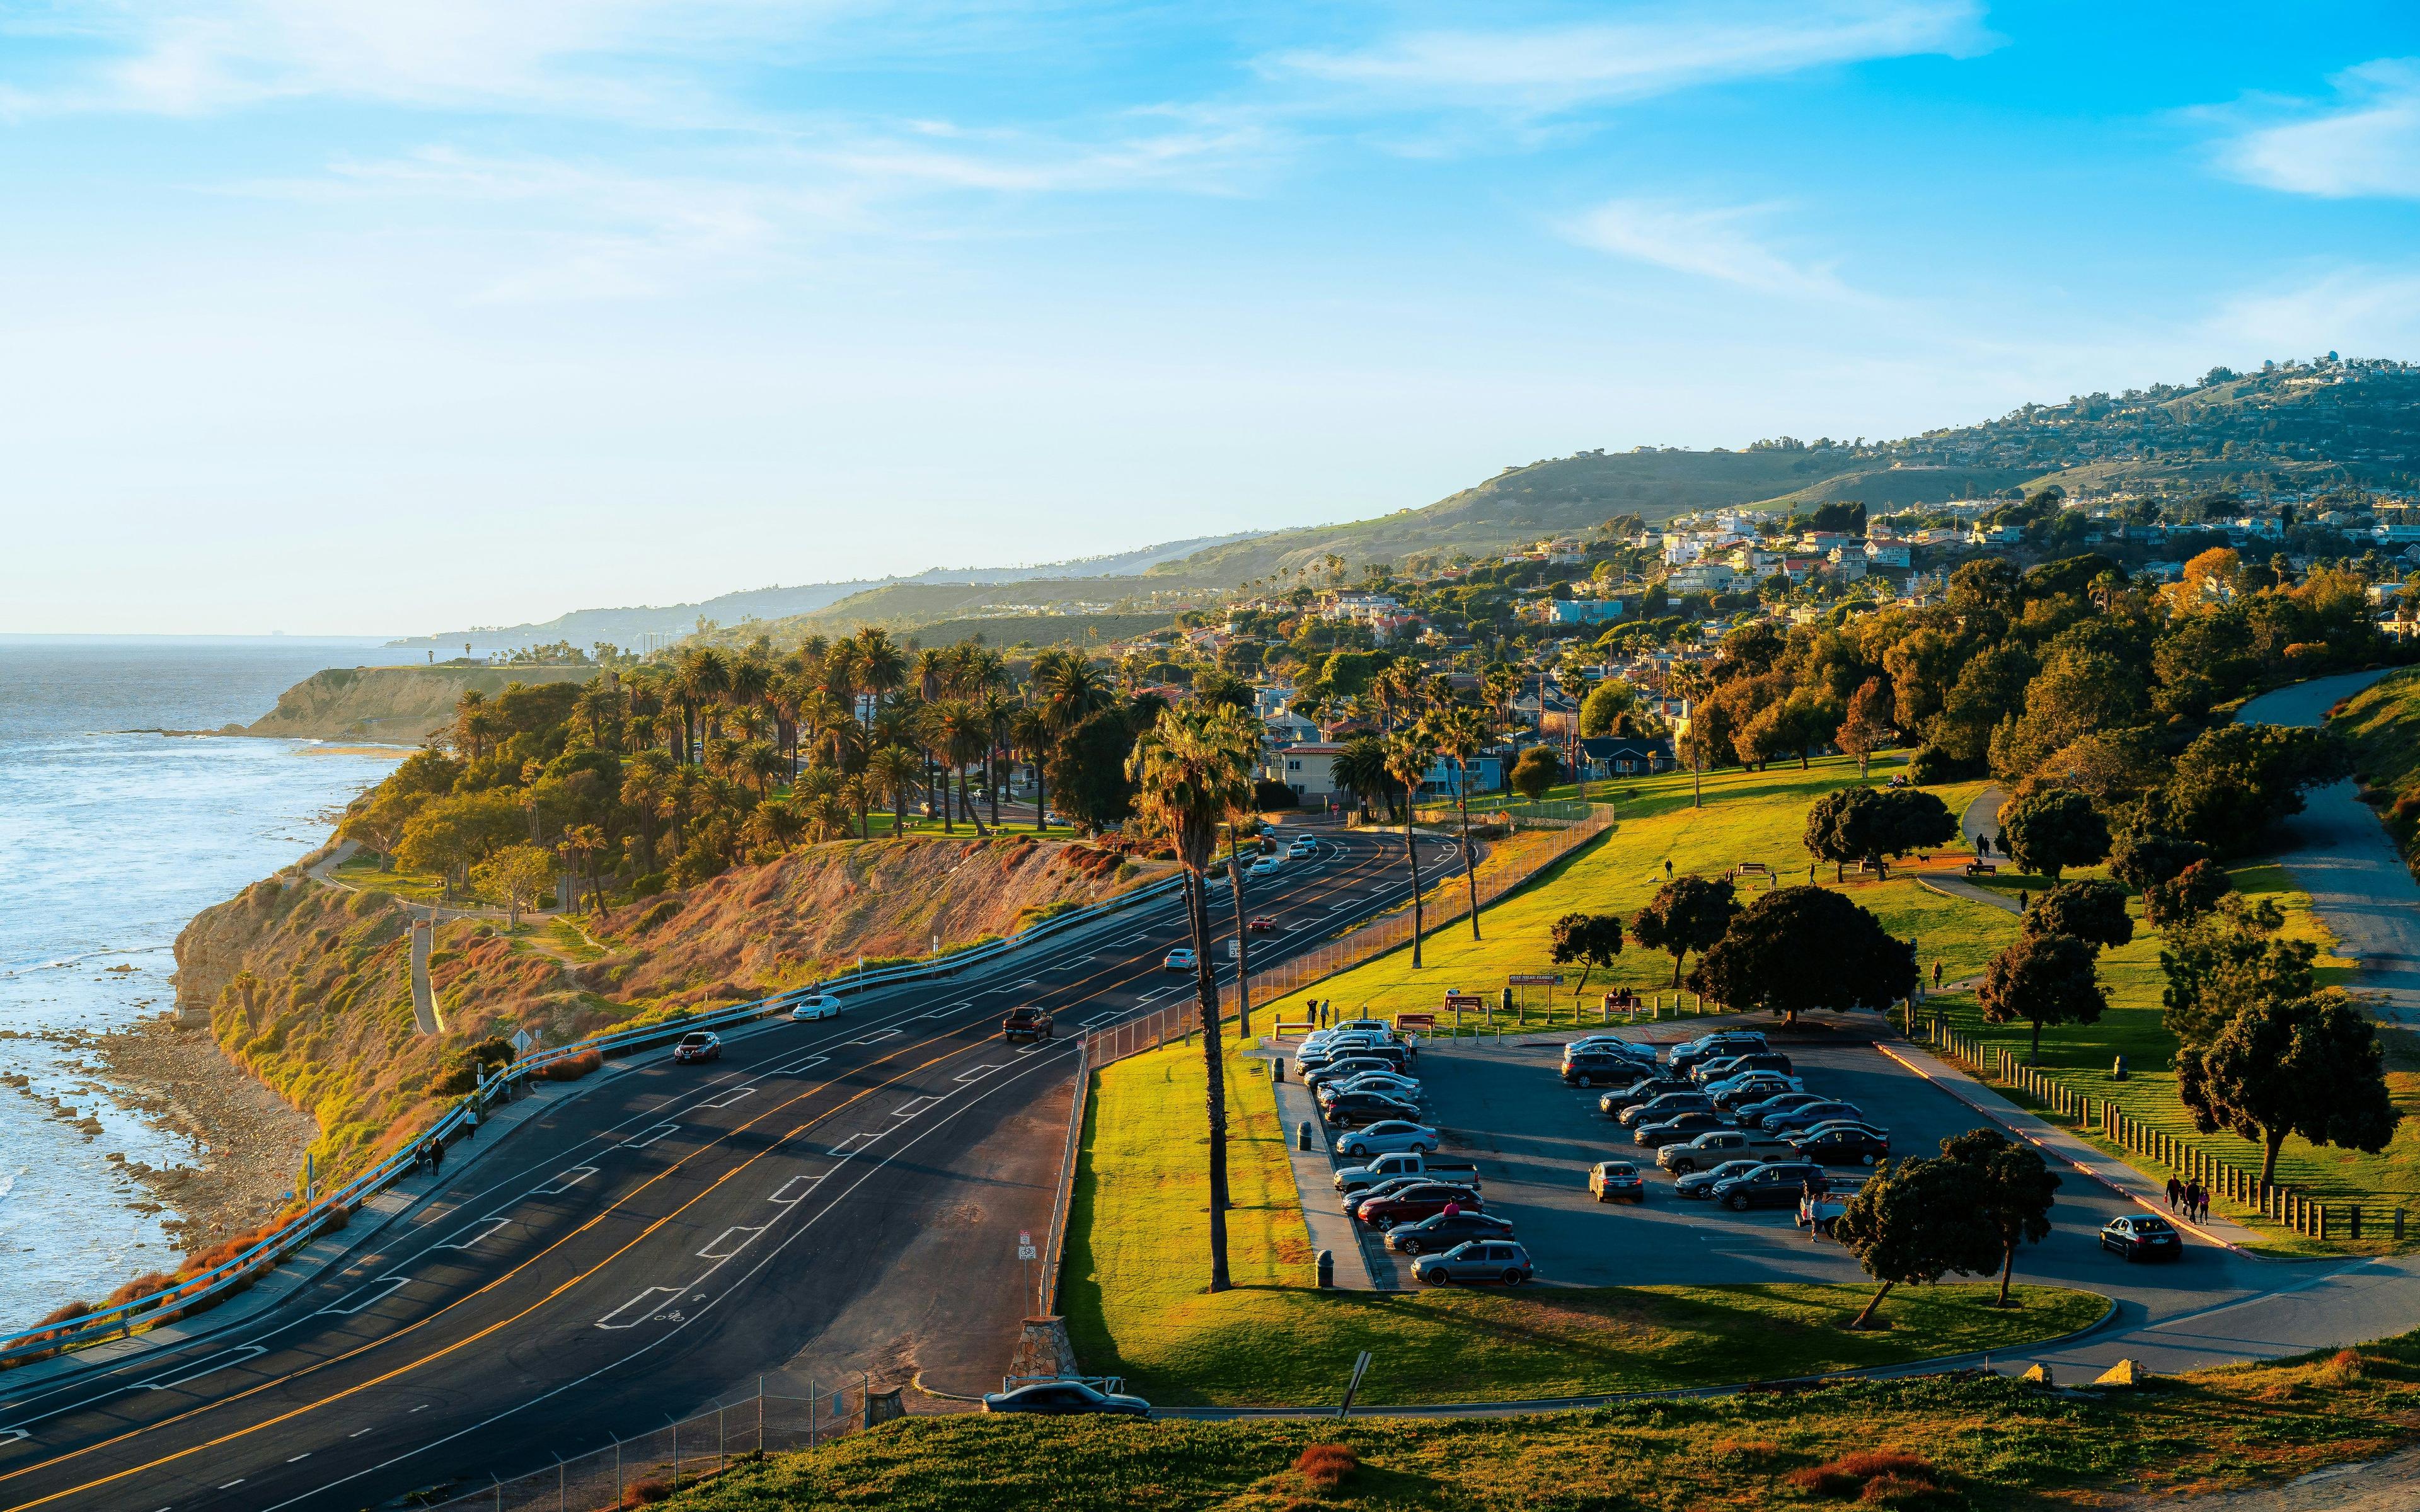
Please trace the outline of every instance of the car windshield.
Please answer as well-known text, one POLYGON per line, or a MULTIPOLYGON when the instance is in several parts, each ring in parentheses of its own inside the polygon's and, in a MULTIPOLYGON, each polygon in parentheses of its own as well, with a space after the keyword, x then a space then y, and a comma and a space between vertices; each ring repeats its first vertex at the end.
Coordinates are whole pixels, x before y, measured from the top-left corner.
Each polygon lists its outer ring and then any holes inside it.
POLYGON ((2164 1233, 2170 1231, 2169 1227, 2162 1220, 2155 1218, 2137 1219, 2135 1226, 2137 1231, 2144 1233, 2164 1233))
POLYGON ((701 1032, 686 1035, 681 1042, 686 1045, 697 1046, 712 1042, 713 1037, 709 1034, 701 1032))
POLYGON ((1716 1166, 1710 1174, 1716 1179, 1726 1179, 1730 1177, 1744 1175, 1757 1168, 1757 1163, 1746 1161, 1728 1162, 1716 1166))
POLYGON ((1626 1163, 1606 1163, 1599 1167, 1601 1173, 1608 1177, 1637 1175, 1636 1167, 1626 1163))

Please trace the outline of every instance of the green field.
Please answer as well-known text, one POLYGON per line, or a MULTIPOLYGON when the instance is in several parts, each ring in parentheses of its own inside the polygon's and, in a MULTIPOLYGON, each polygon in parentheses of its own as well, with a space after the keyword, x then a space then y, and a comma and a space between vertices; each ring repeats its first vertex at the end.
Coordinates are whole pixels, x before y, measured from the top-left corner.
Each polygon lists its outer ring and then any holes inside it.
POLYGON ((1240 1051, 1230 1052, 1233 1291, 1206 1292, 1206 1180, 1199 1044, 1172 1046, 1104 1068, 1091 1101, 1072 1217, 1063 1303, 1071 1336, 1087 1370, 1125 1376, 1133 1388, 1159 1404, 1277 1405, 1332 1402, 1357 1350, 1375 1356, 1362 1398, 1374 1404, 1518 1398, 1732 1383, 2006 1348, 2074 1331, 2100 1319, 2106 1304, 2097 1294, 2023 1287, 2018 1309, 1991 1307, 1992 1286, 1929 1287, 1897 1293, 1886 1305, 1887 1332, 1850 1334, 1839 1327, 1867 1299, 1865 1288, 1785 1285, 1361 1293, 1313 1288, 1310 1252, 1264 1063, 1240 1051))
MULTIPOLYGON (((1423 941, 1423 969, 1414 973, 1406 949, 1280 999, 1277 1005, 1289 1018, 1301 1015, 1305 998, 1333 999, 1346 1014, 1435 1011, 1449 989, 1494 995, 1511 974, 1554 971, 1548 945, 1553 919, 1572 911, 1615 912, 1627 918, 1663 885, 1667 860, 1677 873, 1720 874, 1739 862, 1763 862, 1786 884, 1806 881, 1807 858, 1802 841, 1806 810, 1823 793, 1858 781, 1854 762, 1827 757, 1802 771, 1793 764, 1758 773, 1730 770, 1705 777, 1703 808, 1693 808, 1687 773, 1599 784, 1596 797, 1614 801, 1620 818, 1612 833, 1560 863, 1537 882, 1482 911, 1481 942, 1472 942, 1467 921, 1441 926, 1423 941)), ((2015 916, 1934 892, 1907 872, 1895 872, 1887 882, 1851 881, 1842 888, 1900 937, 1916 939, 1923 970, 1940 961, 1947 980, 1976 973, 2016 935, 2015 916)), ((1591 974, 1585 987, 1590 1003, 1604 991, 1626 987, 1672 1002, 1672 960, 1632 943, 1610 970, 1591 974)), ((1529 1023, 1574 1023, 1572 986, 1578 984, 1578 968, 1572 967, 1548 1013, 1543 989, 1528 989, 1529 1023)), ((1959 784, 1934 790, 1955 815, 1983 784, 1959 784)), ((1768 885, 1762 878, 1741 878, 1743 902, 1768 885)), ((1833 868, 1823 866, 1816 880, 1832 887, 1833 868)), ((1878 763, 1869 782, 1885 781, 1889 769, 1878 763)))

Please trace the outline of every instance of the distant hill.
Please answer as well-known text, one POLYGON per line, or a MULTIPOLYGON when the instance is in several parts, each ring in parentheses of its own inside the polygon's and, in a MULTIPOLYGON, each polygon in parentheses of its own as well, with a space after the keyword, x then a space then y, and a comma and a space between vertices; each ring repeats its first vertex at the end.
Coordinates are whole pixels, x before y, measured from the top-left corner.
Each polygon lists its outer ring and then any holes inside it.
MULTIPOLYGON (((1164 543, 1123 552, 1033 566, 937 568, 907 578, 838 581, 742 591, 694 603, 575 610, 545 622, 473 628, 390 641, 390 648, 438 651, 452 655, 477 655, 566 642, 584 652, 601 641, 631 649, 646 636, 683 637, 698 632, 703 620, 734 631, 760 621, 789 621, 869 591, 892 585, 1014 584, 1038 579, 1129 578, 1167 562, 1244 539, 1244 534, 1226 534, 1164 543)), ((1057 599, 1047 596, 1031 602, 1050 603, 1057 599)))

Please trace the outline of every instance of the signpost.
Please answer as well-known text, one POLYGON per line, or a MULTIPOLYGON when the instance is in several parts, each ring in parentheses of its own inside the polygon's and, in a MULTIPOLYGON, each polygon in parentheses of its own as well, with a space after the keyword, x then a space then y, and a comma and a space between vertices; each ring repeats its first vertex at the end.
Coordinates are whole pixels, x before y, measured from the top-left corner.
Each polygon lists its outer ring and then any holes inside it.
MULTIPOLYGON (((1017 1255, 1021 1261, 1025 1262, 1026 1294, 1030 1297, 1033 1295, 1033 1286, 1032 1274, 1032 1264, 1039 1257, 1030 1231, 1020 1230, 1018 1235, 1017 1255)), ((1037 1311, 1041 1310, 1037 1304, 1037 1311)))
POLYGON ((1545 1006, 1550 1017, 1551 1012, 1552 988, 1562 981, 1562 973, 1527 973, 1507 975, 1506 981, 1508 986, 1521 990, 1517 1009, 1519 1023, 1526 1025, 1526 989, 1530 986, 1543 986, 1547 989, 1545 1006))
POLYGON ((1486 998, 1481 995, 1449 992, 1444 995, 1444 1007, 1453 1013, 1455 1028, 1460 1029, 1463 1011, 1486 1012, 1486 998))

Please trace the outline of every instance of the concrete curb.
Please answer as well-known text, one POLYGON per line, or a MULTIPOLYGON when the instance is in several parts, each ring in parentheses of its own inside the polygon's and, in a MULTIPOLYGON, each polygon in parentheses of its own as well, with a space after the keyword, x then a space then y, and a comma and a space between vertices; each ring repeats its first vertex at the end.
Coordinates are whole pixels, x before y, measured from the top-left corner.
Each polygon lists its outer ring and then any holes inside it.
MULTIPOLYGON (((1350 1415, 1357 1417, 1437 1417, 1514 1415, 1523 1413, 1585 1410, 1638 1401, 1710 1398, 1761 1391, 1793 1390, 1941 1373, 1988 1362, 1996 1353, 2006 1358, 2066 1346, 2102 1331, 2118 1317, 2118 1303, 2104 1297, 2104 1312, 2095 1322, 2067 1334, 2025 1343, 2010 1350, 1972 1351, 1903 1364, 1809 1376, 1774 1379, 1705 1387, 1673 1388, 1593 1396, 1356 1408, 1350 1415)), ((1154 1416, 1210 1420, 1340 1416, 1335 1407, 1278 1407, 1270 1408, 1155 1408, 1154 1416)))

